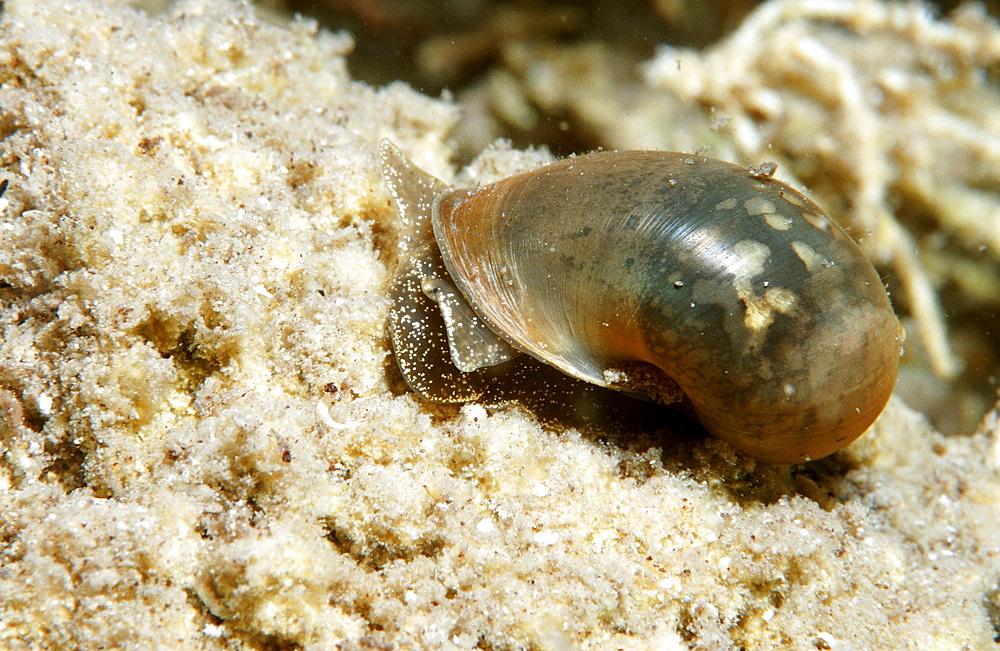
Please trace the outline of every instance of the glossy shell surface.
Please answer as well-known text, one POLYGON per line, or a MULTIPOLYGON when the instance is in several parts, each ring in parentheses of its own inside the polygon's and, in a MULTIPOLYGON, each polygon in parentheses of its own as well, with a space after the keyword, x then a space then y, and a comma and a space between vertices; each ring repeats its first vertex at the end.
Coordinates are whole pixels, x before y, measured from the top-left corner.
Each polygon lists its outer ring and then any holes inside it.
MULTIPOLYGON (((626 151, 575 157, 471 191, 436 188, 423 194, 431 219, 412 240, 427 248, 419 257, 441 260, 448 273, 411 273, 434 304, 436 282, 455 295, 448 300, 471 306, 471 316, 502 341, 579 379, 659 399, 681 390, 708 431, 765 462, 794 463, 831 454, 860 436, 881 412, 895 384, 902 332, 880 279, 857 245, 810 200, 781 182, 717 160, 670 152, 626 151)), ((466 331, 467 318, 445 318, 446 330, 466 331)), ((479 363, 465 354, 461 374, 496 362, 479 363)), ((451 339, 451 358, 458 364, 464 345, 451 339)), ((415 266, 412 254, 404 254, 398 275, 415 266)))

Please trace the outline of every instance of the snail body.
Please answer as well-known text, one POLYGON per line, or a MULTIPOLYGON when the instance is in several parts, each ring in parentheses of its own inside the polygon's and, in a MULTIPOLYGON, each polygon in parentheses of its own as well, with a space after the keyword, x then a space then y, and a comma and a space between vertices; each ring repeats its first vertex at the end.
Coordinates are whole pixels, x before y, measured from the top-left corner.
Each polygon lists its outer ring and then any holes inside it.
POLYGON ((475 399, 484 370, 524 352, 579 379, 667 403, 682 394, 708 431, 763 462, 794 463, 829 455, 859 437, 883 410, 895 384, 902 332, 880 279, 857 245, 807 197, 767 175, 709 158, 659 151, 604 152, 571 158, 479 188, 454 190, 413 166, 392 145, 383 144, 383 169, 408 229, 394 281, 390 329, 395 354, 409 387, 430 399, 452 401, 475 399), (426 313, 437 319, 438 326, 427 325, 426 313))

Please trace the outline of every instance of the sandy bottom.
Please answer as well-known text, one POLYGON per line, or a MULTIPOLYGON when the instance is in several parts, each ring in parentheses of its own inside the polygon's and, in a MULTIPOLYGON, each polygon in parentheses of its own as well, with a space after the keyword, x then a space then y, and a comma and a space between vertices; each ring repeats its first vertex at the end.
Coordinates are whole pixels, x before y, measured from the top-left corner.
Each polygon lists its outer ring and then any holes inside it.
MULTIPOLYGON (((868 435, 835 457, 791 468, 758 465, 722 443, 690 433, 670 436, 638 419, 623 418, 616 427, 543 425, 535 409, 517 405, 429 407, 400 389, 385 335, 386 293, 399 227, 377 164, 378 140, 390 136, 421 165, 448 180, 447 139, 456 108, 396 84, 379 90, 350 80, 343 63, 350 39, 320 32, 308 21, 273 27, 223 0, 184 3, 153 19, 116 2, 8 0, 0 27, 0 177, 9 181, 0 217, 0 642, 6 648, 329 649, 333 648, 630 649, 991 649, 1000 633, 1000 439, 994 415, 979 434, 945 439, 896 399, 868 435)), ((477 175, 499 174, 540 157, 500 149, 477 162, 477 175)))

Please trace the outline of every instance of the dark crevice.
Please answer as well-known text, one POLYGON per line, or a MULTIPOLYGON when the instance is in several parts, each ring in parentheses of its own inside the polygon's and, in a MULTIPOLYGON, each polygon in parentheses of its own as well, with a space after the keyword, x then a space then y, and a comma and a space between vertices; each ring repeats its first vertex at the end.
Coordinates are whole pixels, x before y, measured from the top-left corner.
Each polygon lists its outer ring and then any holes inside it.
POLYGON ((337 526, 332 519, 326 519, 321 523, 326 533, 325 537, 337 551, 350 557, 359 565, 374 571, 378 571, 390 563, 397 561, 409 562, 420 556, 433 558, 439 555, 446 545, 446 541, 441 537, 433 535, 423 537, 409 544, 392 541, 393 535, 390 531, 381 532, 384 535, 372 535, 362 538, 353 536, 346 530, 337 526))

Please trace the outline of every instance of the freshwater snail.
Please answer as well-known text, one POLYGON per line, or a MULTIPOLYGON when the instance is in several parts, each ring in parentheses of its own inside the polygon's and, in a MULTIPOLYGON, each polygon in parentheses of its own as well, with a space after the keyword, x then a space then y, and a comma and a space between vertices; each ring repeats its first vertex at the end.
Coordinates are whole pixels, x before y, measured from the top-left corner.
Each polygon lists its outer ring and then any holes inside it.
POLYGON ((669 403, 682 395, 708 431, 764 462, 795 463, 832 454, 860 436, 883 410, 895 383, 903 333, 878 275, 855 243, 811 200, 764 172, 694 155, 655 151, 603 152, 571 158, 476 189, 452 189, 411 164, 390 142, 382 142, 383 175, 402 215, 405 231, 393 284, 389 330, 396 359, 410 388, 433 401, 475 400, 491 367, 524 352, 576 378, 669 403))

